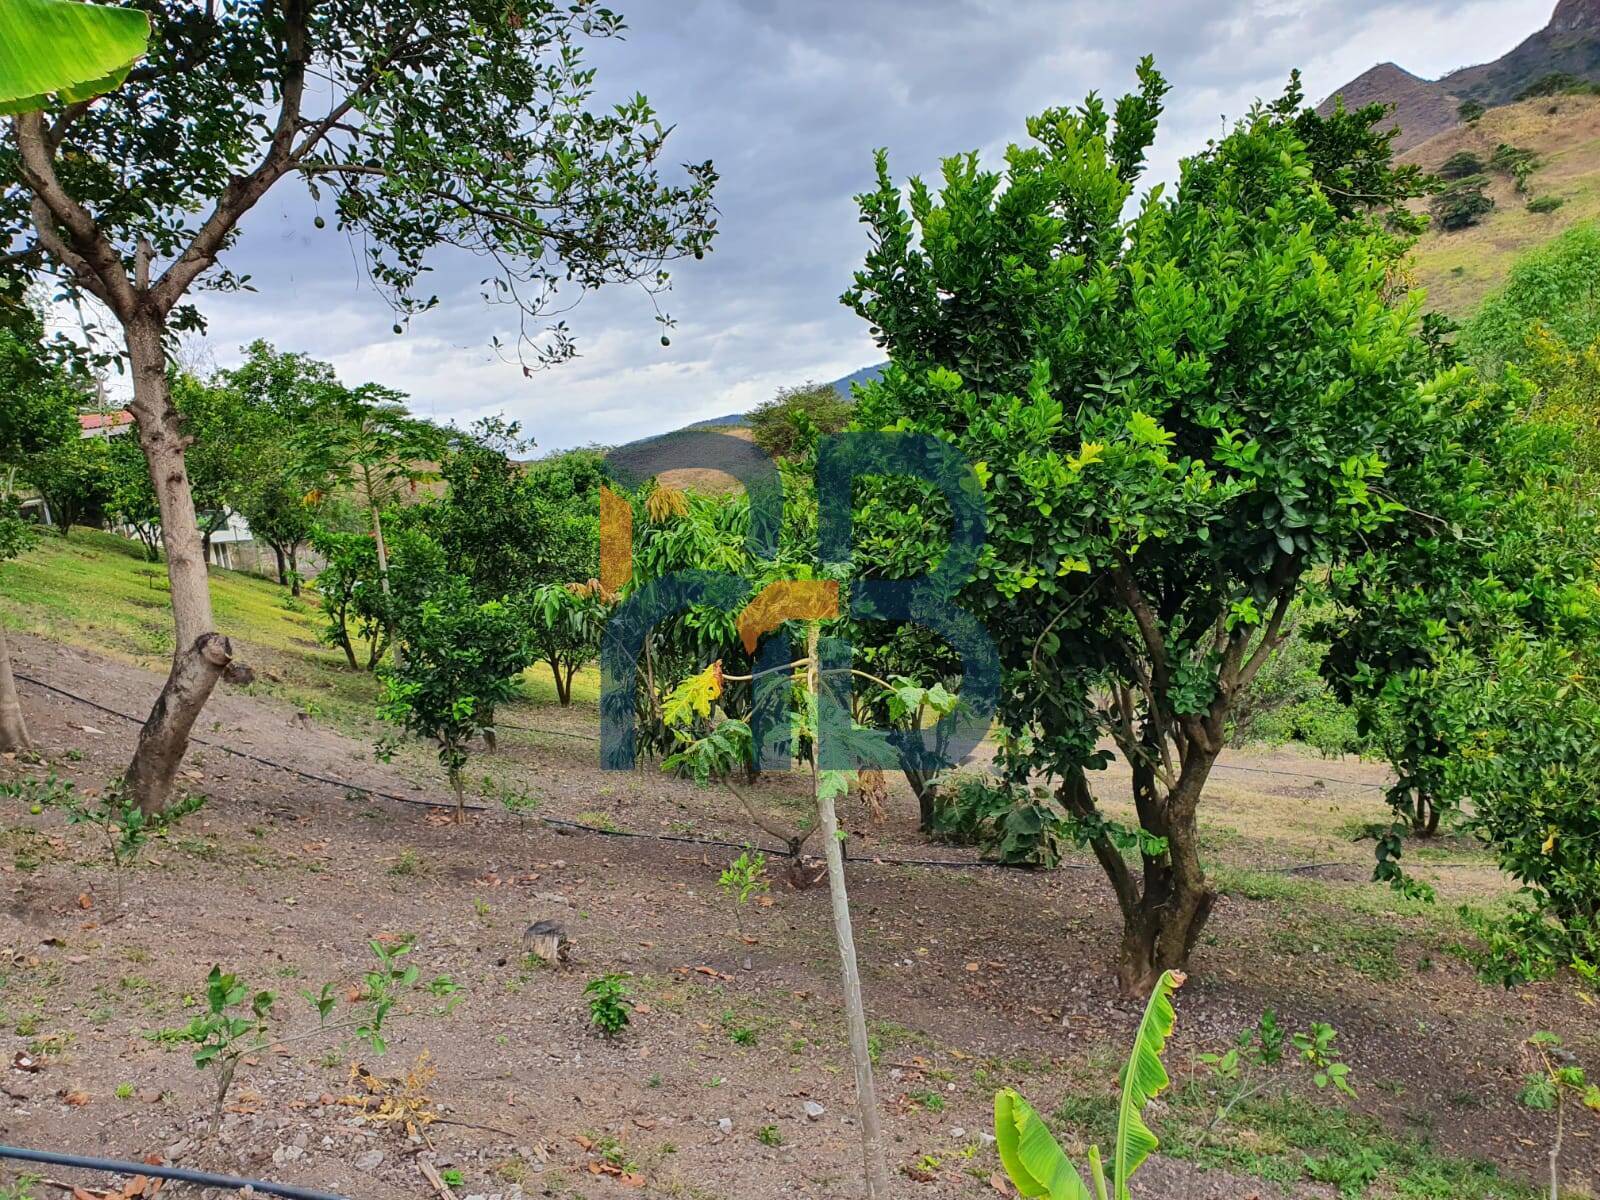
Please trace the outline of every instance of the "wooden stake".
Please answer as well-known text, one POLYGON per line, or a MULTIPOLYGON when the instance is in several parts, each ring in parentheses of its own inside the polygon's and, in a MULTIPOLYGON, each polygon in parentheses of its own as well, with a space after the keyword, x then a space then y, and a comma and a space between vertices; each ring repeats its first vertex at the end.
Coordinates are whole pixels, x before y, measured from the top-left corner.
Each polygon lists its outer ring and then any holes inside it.
POLYGON ((827 864, 834 929, 840 957, 850 1046, 857 1090, 857 1115, 861 1130, 867 1200, 887 1200, 889 1190, 861 986, 853 936, 834 798, 821 789, 818 750, 821 720, 818 650, 818 626, 812 622, 808 628, 807 687, 811 694, 817 723, 812 735, 811 764, 818 819, 827 864))

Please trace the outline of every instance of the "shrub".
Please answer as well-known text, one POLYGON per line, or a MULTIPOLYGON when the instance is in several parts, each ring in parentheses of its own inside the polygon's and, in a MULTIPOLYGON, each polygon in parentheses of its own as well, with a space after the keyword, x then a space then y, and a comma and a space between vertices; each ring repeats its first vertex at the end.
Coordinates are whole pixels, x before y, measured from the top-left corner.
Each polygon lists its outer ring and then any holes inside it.
POLYGON ((756 445, 775 459, 806 452, 819 435, 839 432, 849 423, 854 406, 832 386, 807 383, 803 386, 785 389, 756 408, 748 417, 756 445))
POLYGON ((1450 156, 1439 168, 1437 174, 1446 179, 1455 180, 1484 173, 1484 161, 1473 151, 1462 150, 1450 156))
POLYGON ((589 1017, 591 1026, 607 1037, 613 1037, 629 1025, 632 1005, 629 989, 622 974, 613 973, 600 976, 590 981, 584 993, 589 1003, 589 1017))
POLYGON ((1475 101, 1466 101, 1459 106, 1457 112, 1459 119, 1468 124, 1475 124, 1484 114, 1487 110, 1482 103, 1475 101))
POLYGON ((1550 213, 1562 207, 1565 202, 1564 198, 1551 194, 1544 194, 1529 201, 1526 207, 1528 211, 1540 214, 1550 213))
POLYGON ((1429 206, 1435 225, 1444 232, 1458 231, 1479 223, 1495 206, 1495 201, 1484 193, 1485 178, 1477 174, 1458 180, 1433 198, 1429 206))

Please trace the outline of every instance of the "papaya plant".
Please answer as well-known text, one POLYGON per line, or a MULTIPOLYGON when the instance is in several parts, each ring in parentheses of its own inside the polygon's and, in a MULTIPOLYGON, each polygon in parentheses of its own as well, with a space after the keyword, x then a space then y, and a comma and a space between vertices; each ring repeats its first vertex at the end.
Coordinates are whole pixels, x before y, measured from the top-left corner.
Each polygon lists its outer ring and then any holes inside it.
POLYGON ((1044 1197, 1055 1200, 1129 1200, 1129 1179, 1158 1147, 1158 1140, 1141 1117, 1144 1107, 1171 1084, 1162 1057, 1176 1021, 1171 996, 1187 980, 1184 974, 1169 969, 1158 978, 1140 1023, 1131 1055, 1123 1070, 1117 1128, 1112 1151, 1110 1190, 1099 1145, 1089 1147, 1087 1158, 1093 1193, 1031 1106, 1013 1089, 1002 1089, 995 1095, 995 1132, 997 1149, 1004 1169, 1022 1197, 1044 1197))

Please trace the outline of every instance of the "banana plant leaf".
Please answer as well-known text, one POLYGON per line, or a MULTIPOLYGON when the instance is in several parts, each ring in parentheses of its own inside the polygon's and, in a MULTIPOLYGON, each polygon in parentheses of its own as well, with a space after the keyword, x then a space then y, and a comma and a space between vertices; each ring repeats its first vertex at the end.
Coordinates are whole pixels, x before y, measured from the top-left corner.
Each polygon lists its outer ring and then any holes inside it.
POLYGON ((1169 1086, 1170 1080, 1161 1058, 1175 1025, 1175 1013, 1171 1000, 1173 992, 1185 982, 1185 975, 1167 970, 1158 980, 1138 1029, 1133 1050, 1123 1073, 1123 1082, 1113 1163, 1116 1200, 1129 1200, 1129 1178, 1158 1146, 1158 1140, 1142 1119, 1142 1110, 1149 1101, 1169 1086))
POLYGON ((75 102, 108 92, 119 86, 134 63, 145 54, 150 30, 148 14, 136 9, 78 3, 73 0, 0 0, 0 114, 22 113, 44 108, 55 93, 67 102, 75 102))
POLYGON ((1013 1089, 1002 1089, 995 1094, 995 1123, 996 1145, 1003 1167, 1021 1195, 1028 1198, 1043 1197, 1047 1200, 1093 1200, 1077 1171, 1031 1106, 1013 1089))

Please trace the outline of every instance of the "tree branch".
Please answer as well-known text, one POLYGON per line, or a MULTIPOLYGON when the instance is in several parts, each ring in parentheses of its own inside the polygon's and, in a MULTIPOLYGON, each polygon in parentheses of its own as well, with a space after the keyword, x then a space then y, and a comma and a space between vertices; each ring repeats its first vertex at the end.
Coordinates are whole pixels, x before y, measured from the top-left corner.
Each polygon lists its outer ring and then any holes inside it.
POLYGON ((65 189, 54 171, 53 154, 41 114, 35 111, 12 118, 20 171, 25 185, 32 194, 31 213, 41 245, 77 276, 80 282, 123 319, 132 314, 137 298, 120 258, 91 215, 65 189), (57 224, 67 232, 64 240, 57 231, 57 224))

